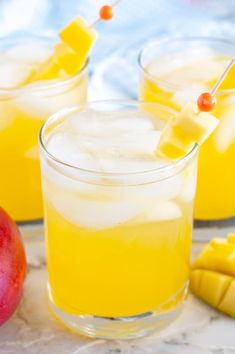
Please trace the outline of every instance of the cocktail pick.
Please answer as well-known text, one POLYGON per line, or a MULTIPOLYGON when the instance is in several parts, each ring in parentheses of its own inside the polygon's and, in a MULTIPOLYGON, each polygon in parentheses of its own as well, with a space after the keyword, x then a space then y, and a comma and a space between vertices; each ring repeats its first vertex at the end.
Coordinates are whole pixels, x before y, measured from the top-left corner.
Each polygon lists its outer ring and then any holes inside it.
POLYGON ((107 21, 112 19, 114 15, 115 12, 114 11, 115 7, 119 4, 121 0, 116 0, 113 5, 105 5, 100 8, 99 14, 99 18, 93 23, 92 23, 90 27, 95 27, 99 22, 103 21, 107 21))
POLYGON ((218 89, 230 70, 233 65, 235 62, 235 57, 233 57, 230 61, 226 68, 217 81, 213 87, 210 92, 206 92, 201 94, 198 98, 197 103, 199 110, 203 112, 207 112, 211 111, 214 107, 216 103, 216 100, 215 95, 218 89))

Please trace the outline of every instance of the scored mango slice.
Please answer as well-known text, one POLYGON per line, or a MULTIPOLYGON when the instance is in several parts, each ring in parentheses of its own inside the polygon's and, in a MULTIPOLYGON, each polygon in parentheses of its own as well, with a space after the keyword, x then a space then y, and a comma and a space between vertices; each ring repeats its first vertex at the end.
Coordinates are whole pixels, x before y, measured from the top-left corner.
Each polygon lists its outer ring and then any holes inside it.
POLYGON ((207 245, 205 247, 199 255, 192 265, 192 269, 207 269, 217 271, 226 274, 231 275, 235 277, 235 243, 231 243, 226 240, 223 242, 220 241, 220 239, 214 239, 207 245))
POLYGON ((204 142, 217 126, 219 122, 219 120, 211 114, 204 112, 199 111, 196 103, 191 102, 184 107, 181 112, 176 115, 166 126, 161 135, 157 149, 157 152, 163 155, 173 159, 178 158, 186 154, 191 150, 196 142, 199 146, 204 142))
POLYGON ((231 316, 235 317, 235 278, 230 284, 223 298, 218 306, 218 309, 223 312, 231 316))
POLYGON ((206 245, 192 265, 192 269, 190 279, 190 288, 193 293, 210 305, 227 314, 235 317, 235 241, 235 234, 228 234, 227 239, 221 238, 216 238, 206 245))
MULTIPOLYGON (((210 305, 216 308, 220 308, 221 303, 222 304, 225 297, 233 281, 235 282, 233 277, 216 272, 208 270, 192 270, 190 278, 190 288, 193 293, 210 305)), ((235 291, 233 297, 234 295, 233 301, 234 303, 235 295, 235 291)), ((230 314, 228 309, 226 313, 230 314)))

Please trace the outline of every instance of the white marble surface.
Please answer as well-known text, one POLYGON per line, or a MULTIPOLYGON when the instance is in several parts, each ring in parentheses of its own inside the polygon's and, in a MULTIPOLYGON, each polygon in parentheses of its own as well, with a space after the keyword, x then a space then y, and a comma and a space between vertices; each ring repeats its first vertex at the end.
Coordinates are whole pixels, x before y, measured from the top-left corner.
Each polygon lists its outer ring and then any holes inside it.
MULTIPOLYGON (((167 329, 159 334, 138 340, 130 341, 115 341, 93 340, 78 336, 68 330, 54 318, 48 307, 46 289, 46 273, 44 243, 40 237, 43 233, 39 227, 32 228, 22 228, 25 239, 28 263, 28 275, 26 280, 24 296, 18 310, 10 320, 0 328, 0 354, 29 354, 34 353, 49 354, 163 354, 235 354, 235 320, 225 316, 205 305, 191 295, 185 308, 179 319, 167 329), (28 238, 33 232, 38 238, 28 238)), ((213 237, 217 235, 226 235, 227 230, 232 231, 233 227, 225 227, 220 229, 214 228, 208 229, 204 228, 196 229, 195 234, 197 238, 213 237)), ((193 256, 197 253, 202 245, 194 243, 193 250, 193 256)))

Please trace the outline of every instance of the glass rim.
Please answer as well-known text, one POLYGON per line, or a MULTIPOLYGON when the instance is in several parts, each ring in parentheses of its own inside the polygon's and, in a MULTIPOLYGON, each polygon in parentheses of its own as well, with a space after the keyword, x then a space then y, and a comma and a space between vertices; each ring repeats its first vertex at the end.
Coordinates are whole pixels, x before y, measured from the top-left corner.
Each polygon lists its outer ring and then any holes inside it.
MULTIPOLYGON (((31 84, 20 87, 6 88, 2 88, 0 85, 0 95, 11 95, 23 92, 23 93, 32 92, 41 92, 52 89, 60 87, 64 85, 71 84, 75 81, 86 72, 90 61, 88 57, 86 62, 82 68, 77 74, 64 78, 60 78, 54 82, 42 83, 42 81, 38 81, 42 84, 32 86, 31 84)), ((4 41, 9 42, 17 42, 15 44, 24 43, 24 41, 32 39, 49 43, 54 40, 56 40, 56 36, 45 36, 34 34, 21 34, 17 35, 0 37, 0 44, 4 42, 4 41)), ((49 81, 48 79, 44 81, 49 81)))
MULTIPOLYGON (((39 134, 39 143, 40 147, 47 157, 52 160, 59 165, 63 166, 67 168, 94 176, 101 177, 99 176, 110 177, 114 177, 137 176, 148 175, 154 173, 165 171, 167 172, 175 169, 183 164, 183 168, 190 161, 194 158, 198 150, 198 145, 199 144, 195 143, 191 150, 186 154, 180 158, 176 160, 170 161, 167 165, 158 167, 153 169, 134 172, 105 172, 86 169, 66 162, 56 157, 51 153, 48 150, 44 141, 43 133, 49 123, 55 121, 64 116, 67 116, 74 112, 81 112, 82 108, 86 109, 93 105, 106 103, 110 104, 131 105, 136 107, 140 104, 151 106, 159 107, 172 114, 177 113, 176 111, 168 107, 161 104, 137 100, 109 99, 111 100, 98 100, 92 101, 79 105, 68 108, 63 109, 50 116, 44 123, 41 128, 39 134)), ((170 176, 163 178, 164 179, 170 176)))
MULTIPOLYGON (((157 78, 149 72, 143 62, 143 56, 145 52, 162 44, 162 43, 178 41, 190 41, 188 42, 198 41, 207 42, 205 41, 218 42, 223 43, 234 47, 234 53, 235 51, 235 41, 221 37, 205 36, 187 36, 181 35, 177 36, 171 35, 163 35, 159 39, 155 38, 148 41, 146 45, 141 49, 138 55, 137 60, 138 65, 142 72, 154 81, 161 84, 170 89, 181 89, 186 87, 188 85, 184 84, 177 84, 171 83, 166 80, 157 78)), ((235 92, 235 88, 230 89, 217 89, 216 95, 233 93, 235 92)), ((193 91, 195 89, 190 89, 193 91)))

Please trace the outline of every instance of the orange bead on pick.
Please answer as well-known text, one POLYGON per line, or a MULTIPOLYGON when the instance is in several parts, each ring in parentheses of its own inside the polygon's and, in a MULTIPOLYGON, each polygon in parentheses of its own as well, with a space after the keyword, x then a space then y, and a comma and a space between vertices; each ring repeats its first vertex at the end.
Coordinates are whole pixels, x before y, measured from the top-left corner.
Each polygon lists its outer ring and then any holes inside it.
POLYGON ((214 107, 216 103, 216 98, 209 93, 210 92, 204 92, 206 93, 202 93, 198 98, 197 103, 199 110, 203 112, 207 112, 211 111, 214 107))
POLYGON ((101 7, 99 14, 100 15, 100 19, 105 20, 105 21, 109 20, 114 16, 114 12, 112 6, 107 5, 103 5, 105 6, 101 7))

